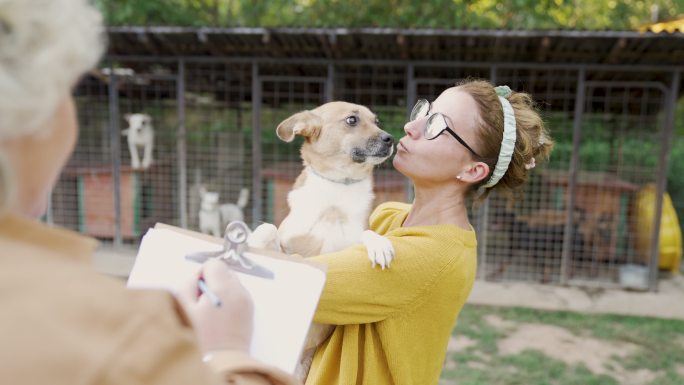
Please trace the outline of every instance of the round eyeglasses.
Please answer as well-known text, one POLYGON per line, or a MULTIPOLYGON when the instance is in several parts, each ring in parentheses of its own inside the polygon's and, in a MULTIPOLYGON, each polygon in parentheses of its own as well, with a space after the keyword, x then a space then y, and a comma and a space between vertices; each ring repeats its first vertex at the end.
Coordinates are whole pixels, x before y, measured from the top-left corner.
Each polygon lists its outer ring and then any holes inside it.
POLYGON ((450 128, 447 122, 448 117, 438 112, 430 113, 432 107, 430 102, 424 99, 419 99, 412 109, 410 116, 410 120, 413 121, 420 118, 428 117, 424 127, 423 134, 426 139, 431 140, 435 139, 445 131, 452 135, 455 139, 474 155, 480 157, 454 130, 450 128))

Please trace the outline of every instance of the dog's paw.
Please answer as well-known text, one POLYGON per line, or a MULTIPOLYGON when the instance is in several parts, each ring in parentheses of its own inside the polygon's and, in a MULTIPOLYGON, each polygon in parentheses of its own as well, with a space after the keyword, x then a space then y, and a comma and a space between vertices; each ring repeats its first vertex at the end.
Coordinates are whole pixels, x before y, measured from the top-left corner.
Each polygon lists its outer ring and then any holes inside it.
POLYGON ((142 162, 142 167, 143 169, 147 169, 151 166, 152 162, 152 160, 150 159, 144 159, 142 162))
POLYGON ((370 259, 373 269, 376 265, 380 265, 382 269, 389 268, 394 256, 394 250, 390 240, 370 230, 365 230, 361 236, 361 240, 366 247, 368 252, 368 258, 370 259))
POLYGON ((248 238, 247 243, 250 248, 259 248, 273 250, 280 250, 280 243, 278 235, 278 230, 275 225, 268 223, 263 223, 255 228, 248 238))

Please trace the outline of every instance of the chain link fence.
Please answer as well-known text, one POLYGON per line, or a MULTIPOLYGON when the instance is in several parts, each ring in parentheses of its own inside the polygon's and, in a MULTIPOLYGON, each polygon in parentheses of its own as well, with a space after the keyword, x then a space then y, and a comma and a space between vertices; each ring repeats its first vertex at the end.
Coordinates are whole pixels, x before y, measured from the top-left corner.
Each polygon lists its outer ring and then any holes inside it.
MULTIPOLYGON (((490 280, 518 280, 549 283, 609 286, 618 284, 621 266, 636 264, 654 269, 651 249, 636 241, 640 238, 651 239, 635 208, 641 190, 650 185, 663 182, 668 142, 671 137, 679 74, 675 72, 651 72, 640 82, 630 81, 625 72, 614 71, 609 79, 602 79, 604 72, 591 67, 565 66, 526 68, 513 65, 452 66, 441 64, 415 66, 409 63, 340 62, 325 65, 290 62, 284 63, 181 59, 168 60, 120 60, 85 77, 75 91, 81 130, 78 148, 53 192, 49 220, 108 242, 138 244, 146 229, 158 221, 211 233, 210 218, 241 219, 254 226, 264 221, 278 224, 287 213, 286 195, 303 166, 299 157, 299 142, 284 143, 275 136, 275 126, 290 115, 335 99, 366 105, 379 115, 381 127, 399 139, 410 108, 418 98, 433 99, 461 78, 482 78, 532 94, 557 145, 548 164, 537 166, 523 192, 513 203, 505 197, 494 195, 473 211, 471 220, 478 232, 480 278, 490 280), (128 136, 121 134, 129 127, 128 114, 146 114, 154 131, 151 166, 141 169, 134 168, 128 136)), ((375 172, 376 205, 387 200, 412 201, 412 186, 388 161, 375 172)), ((144 145, 137 148, 143 157, 144 145)))

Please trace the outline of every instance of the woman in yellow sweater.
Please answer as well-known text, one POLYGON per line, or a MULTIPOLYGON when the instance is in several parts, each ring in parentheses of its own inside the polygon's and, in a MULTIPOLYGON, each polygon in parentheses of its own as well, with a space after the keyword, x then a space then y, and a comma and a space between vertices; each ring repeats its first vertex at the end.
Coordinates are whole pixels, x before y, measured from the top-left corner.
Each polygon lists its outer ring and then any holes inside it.
POLYGON ((494 189, 510 191, 526 182, 529 170, 535 166, 535 159, 547 159, 553 144, 528 94, 512 92, 508 87, 493 87, 489 82, 468 80, 446 90, 433 103, 421 99, 413 109, 410 120, 404 127, 406 135, 400 140, 393 163, 396 169, 412 180, 415 187, 414 204, 386 203, 376 208, 369 220, 370 229, 388 238, 394 247, 396 257, 390 270, 370 269, 364 245, 312 258, 328 266, 328 277, 314 321, 319 323, 336 325, 333 334, 316 352, 306 383, 326 385, 374 384, 437 384, 445 356, 448 341, 458 315, 470 292, 476 275, 476 236, 469 222, 466 198, 474 192, 482 200, 494 189))

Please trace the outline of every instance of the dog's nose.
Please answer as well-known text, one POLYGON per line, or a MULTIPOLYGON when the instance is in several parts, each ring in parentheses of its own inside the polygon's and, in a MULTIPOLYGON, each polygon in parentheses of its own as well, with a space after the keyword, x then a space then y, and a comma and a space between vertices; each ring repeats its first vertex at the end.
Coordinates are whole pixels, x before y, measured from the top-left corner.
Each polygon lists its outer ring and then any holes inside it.
POLYGON ((380 136, 381 140, 386 143, 389 144, 393 143, 393 136, 385 132, 383 132, 380 136))

